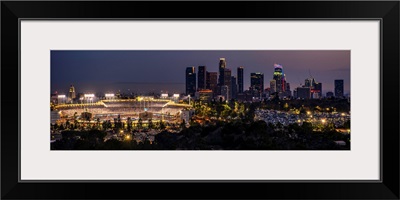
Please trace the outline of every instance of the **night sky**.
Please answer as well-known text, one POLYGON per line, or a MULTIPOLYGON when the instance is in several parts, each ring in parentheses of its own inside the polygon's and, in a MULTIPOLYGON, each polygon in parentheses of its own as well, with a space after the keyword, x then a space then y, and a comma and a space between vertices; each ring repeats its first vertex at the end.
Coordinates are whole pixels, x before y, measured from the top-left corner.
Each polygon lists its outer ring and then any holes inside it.
POLYGON ((273 64, 277 63, 282 65, 285 73, 292 90, 301 84, 311 75, 318 82, 322 82, 323 94, 334 89, 334 79, 343 79, 345 93, 350 93, 350 51, 346 50, 323 51, 297 50, 283 50, 279 51, 269 50, 236 50, 222 51, 218 50, 180 51, 163 50, 157 51, 152 50, 142 51, 58 51, 51 51, 51 93, 56 91, 60 94, 67 94, 69 86, 73 83, 77 93, 117 92, 118 90, 125 93, 139 93, 156 92, 183 93, 185 89, 185 67, 195 66, 197 71, 197 66, 206 65, 207 71, 218 72, 219 58, 226 58, 227 65, 232 71, 232 75, 236 76, 238 66, 244 66, 244 90, 248 89, 250 85, 250 73, 255 72, 264 73, 264 80, 265 88, 269 87, 269 82, 272 78, 274 69, 273 64))

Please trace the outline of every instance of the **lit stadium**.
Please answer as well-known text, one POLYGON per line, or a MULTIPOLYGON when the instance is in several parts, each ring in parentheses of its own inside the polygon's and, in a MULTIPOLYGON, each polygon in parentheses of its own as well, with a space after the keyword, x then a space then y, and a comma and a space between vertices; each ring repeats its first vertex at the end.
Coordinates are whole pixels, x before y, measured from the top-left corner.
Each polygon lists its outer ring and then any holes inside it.
POLYGON ((182 110, 191 106, 187 104, 180 104, 168 99, 155 99, 152 97, 146 97, 142 96, 134 99, 122 99, 100 100, 95 103, 65 104, 56 105, 54 108, 58 113, 60 118, 56 121, 62 122, 68 120, 88 121, 83 117, 83 113, 90 113, 89 122, 109 120, 119 117, 125 122, 129 116, 134 121, 139 119, 146 120, 151 119, 153 122, 161 120, 172 123, 180 121, 180 115, 182 110))

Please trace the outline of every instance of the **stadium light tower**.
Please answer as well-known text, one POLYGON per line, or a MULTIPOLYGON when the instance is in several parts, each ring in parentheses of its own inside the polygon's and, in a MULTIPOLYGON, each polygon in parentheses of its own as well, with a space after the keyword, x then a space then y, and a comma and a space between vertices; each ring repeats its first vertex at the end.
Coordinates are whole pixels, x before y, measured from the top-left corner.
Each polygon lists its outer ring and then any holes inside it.
POLYGON ((106 93, 105 95, 106 99, 114 99, 115 94, 111 93, 106 93))
POLYGON ((179 94, 173 94, 173 97, 176 104, 179 98, 179 94))
POLYGON ((93 102, 93 98, 96 96, 93 94, 84 94, 85 99, 89 100, 89 102, 93 102))
POLYGON ((60 98, 64 104, 65 102, 66 95, 58 95, 58 102, 60 102, 60 98))

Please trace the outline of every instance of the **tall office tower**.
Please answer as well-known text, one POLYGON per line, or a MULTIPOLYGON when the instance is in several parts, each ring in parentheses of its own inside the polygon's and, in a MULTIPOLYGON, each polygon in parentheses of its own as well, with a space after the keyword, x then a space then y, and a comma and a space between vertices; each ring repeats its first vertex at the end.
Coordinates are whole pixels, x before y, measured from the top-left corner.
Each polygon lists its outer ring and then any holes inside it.
POLYGON ((276 80, 271 80, 270 83, 270 94, 277 92, 276 91, 276 80))
POLYGON ((218 85, 220 86, 224 85, 224 73, 226 66, 226 62, 225 58, 220 58, 219 65, 219 74, 218 85))
POLYGON ((231 96, 234 100, 235 99, 237 98, 237 94, 238 90, 237 81, 235 80, 237 80, 235 76, 231 76, 231 96))
POLYGON ((263 73, 257 72, 255 73, 251 73, 250 79, 251 81, 251 88, 253 91, 257 91, 258 95, 257 96, 263 92, 264 90, 264 77, 263 73))
POLYGON ((335 89, 335 97, 343 98, 344 96, 344 84, 343 80, 336 80, 334 81, 335 89))
POLYGON ((290 83, 286 83, 286 89, 285 87, 286 91, 286 96, 290 97, 291 96, 292 96, 290 88, 290 83))
POLYGON ((186 95, 191 95, 193 97, 195 95, 196 89, 196 78, 195 67, 187 67, 186 70, 186 95))
POLYGON ((217 88, 218 90, 218 73, 216 72, 207 72, 206 75, 206 89, 209 89, 213 91, 213 95, 216 96, 218 93, 217 88))
POLYGON ((221 85, 221 94, 224 98, 224 100, 228 100, 230 99, 229 92, 229 87, 227 85, 223 85, 222 87, 221 85))
POLYGON ((313 88, 314 92, 312 93, 317 93, 318 98, 322 98, 322 83, 319 83, 315 82, 314 86, 314 90, 313 88))
POLYGON ((68 98, 71 103, 72 103, 75 98, 76 98, 75 89, 73 85, 71 85, 69 89, 69 91, 68 98))
POLYGON ((282 65, 274 63, 274 73, 273 78, 276 82, 276 92, 285 92, 285 76, 284 74, 282 65))
POLYGON ((198 84, 197 89, 198 90, 206 89, 206 66, 199 66, 198 68, 198 72, 197 76, 198 76, 197 80, 198 84))
POLYGON ((290 83, 286 83, 286 91, 290 91, 290 83))
POLYGON ((296 96, 297 98, 304 99, 310 99, 311 97, 311 91, 310 87, 298 87, 296 91, 297 91, 296 96))
POLYGON ((310 87, 310 88, 314 87, 314 86, 316 83, 314 78, 308 78, 306 79, 305 80, 305 87, 310 87))
MULTIPOLYGON (((223 85, 229 86, 228 87, 228 91, 231 92, 232 90, 231 85, 232 87, 231 82, 231 70, 226 68, 224 70, 223 85)), ((232 97, 230 93, 229 96, 229 98, 231 98, 232 97)), ((231 100, 229 99, 227 99, 227 100, 231 100)))
POLYGON ((240 67, 238 67, 237 70, 237 81, 238 89, 238 93, 243 93, 244 89, 244 76, 243 78, 244 71, 244 67, 242 66, 240 67))

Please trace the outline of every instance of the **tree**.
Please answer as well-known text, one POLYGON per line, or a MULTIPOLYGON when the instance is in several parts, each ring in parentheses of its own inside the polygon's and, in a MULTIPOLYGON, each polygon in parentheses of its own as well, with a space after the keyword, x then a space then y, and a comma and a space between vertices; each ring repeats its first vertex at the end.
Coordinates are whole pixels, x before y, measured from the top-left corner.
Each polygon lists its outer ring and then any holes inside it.
POLYGON ((70 127, 70 123, 68 119, 67 119, 65 124, 67 129, 71 128, 70 127))
POLYGON ((139 117, 137 125, 138 129, 142 129, 142 124, 143 126, 142 122, 142 119, 140 118, 139 117))
POLYGON ((97 118, 96 121, 96 128, 99 129, 100 129, 100 118, 97 118))
POLYGON ((343 127, 347 129, 350 129, 350 124, 351 124, 350 120, 348 120, 344 123, 343 127))
POLYGON ((127 127, 128 131, 131 131, 132 127, 132 124, 131 117, 128 117, 127 120, 127 127))
POLYGON ((148 121, 148 128, 151 129, 153 128, 153 125, 151 117, 148 121))
POLYGON ((166 128, 165 124, 161 119, 160 121, 160 130, 162 130, 166 128))

